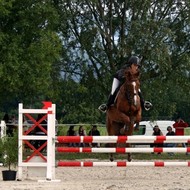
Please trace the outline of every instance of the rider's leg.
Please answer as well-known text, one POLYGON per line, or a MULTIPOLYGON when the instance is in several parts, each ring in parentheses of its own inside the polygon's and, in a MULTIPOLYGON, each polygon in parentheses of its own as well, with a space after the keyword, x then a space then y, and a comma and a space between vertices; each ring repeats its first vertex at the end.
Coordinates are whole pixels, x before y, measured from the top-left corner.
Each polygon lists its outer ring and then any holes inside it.
POLYGON ((138 94, 139 94, 141 105, 141 107, 147 111, 152 107, 152 104, 150 102, 146 101, 144 101, 144 99, 140 90, 139 90, 138 94))
POLYGON ((141 107, 144 109, 144 99, 142 95, 140 88, 138 93, 140 98, 141 107))
POLYGON ((115 93, 118 88, 120 84, 120 81, 116 78, 113 79, 111 94, 110 94, 108 99, 107 104, 104 104, 100 105, 98 109, 103 112, 107 112, 106 111, 110 106, 111 105, 113 104, 115 99, 116 93, 115 93))
POLYGON ((113 79, 111 94, 109 96, 108 101, 106 105, 107 105, 107 108, 109 108, 109 106, 113 104, 115 99, 116 94, 116 90, 117 90, 120 84, 120 81, 116 78, 113 79))

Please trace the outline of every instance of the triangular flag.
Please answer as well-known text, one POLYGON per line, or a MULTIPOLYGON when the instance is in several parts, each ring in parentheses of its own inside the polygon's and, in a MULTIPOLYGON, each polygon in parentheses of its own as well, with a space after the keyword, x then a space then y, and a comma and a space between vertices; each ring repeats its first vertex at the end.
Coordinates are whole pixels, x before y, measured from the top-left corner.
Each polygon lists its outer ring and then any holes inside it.
POLYGON ((42 103, 45 105, 41 108, 44 109, 49 109, 47 108, 52 107, 52 102, 43 101, 42 103))

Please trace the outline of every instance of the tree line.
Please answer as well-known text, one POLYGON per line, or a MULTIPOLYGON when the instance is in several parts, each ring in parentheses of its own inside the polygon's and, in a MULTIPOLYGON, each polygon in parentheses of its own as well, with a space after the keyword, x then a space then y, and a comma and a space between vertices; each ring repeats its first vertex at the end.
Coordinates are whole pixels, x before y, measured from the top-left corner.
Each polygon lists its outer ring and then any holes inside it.
POLYGON ((190 122, 190 103, 189 98, 190 90, 190 46, 189 42, 190 38, 190 1, 166 0, 76 0, 0 0, 0 87, 0 112, 17 112, 19 102, 23 103, 25 107, 37 108, 41 107, 41 101, 50 100, 57 105, 57 119, 64 123, 75 123, 86 122, 90 123, 105 122, 105 115, 98 111, 98 106, 106 101, 110 92, 113 75, 131 55, 137 55, 142 58, 141 65, 141 89, 145 99, 151 101, 154 108, 148 112, 143 112, 143 119, 174 119, 179 115, 190 122))

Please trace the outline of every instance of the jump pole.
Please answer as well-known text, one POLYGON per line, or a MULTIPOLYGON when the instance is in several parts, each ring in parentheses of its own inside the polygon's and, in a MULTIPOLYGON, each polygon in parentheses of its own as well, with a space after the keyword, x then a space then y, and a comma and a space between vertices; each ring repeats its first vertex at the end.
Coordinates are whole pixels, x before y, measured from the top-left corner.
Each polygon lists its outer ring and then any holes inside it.
POLYGON ((179 153, 186 153, 190 152, 190 147, 186 148, 164 148, 160 147, 148 148, 124 148, 120 147, 114 148, 100 148, 80 147, 57 147, 56 150, 57 152, 72 153, 152 153, 152 152, 156 153, 160 153, 164 152, 168 153, 172 152, 179 153))
POLYGON ((143 136, 138 135, 134 136, 60 136, 56 137, 57 142, 62 143, 71 143, 69 142, 78 143, 82 142, 87 143, 95 143, 93 142, 100 143, 190 143, 190 136, 143 136))
POLYGON ((84 161, 86 162, 74 161, 69 162, 67 161, 59 161, 58 163, 57 161, 57 166, 62 167, 121 167, 140 166, 147 166, 158 167, 162 167, 177 166, 190 167, 190 162, 166 162, 162 161, 146 162, 126 162, 122 161, 114 162, 98 162, 84 161))

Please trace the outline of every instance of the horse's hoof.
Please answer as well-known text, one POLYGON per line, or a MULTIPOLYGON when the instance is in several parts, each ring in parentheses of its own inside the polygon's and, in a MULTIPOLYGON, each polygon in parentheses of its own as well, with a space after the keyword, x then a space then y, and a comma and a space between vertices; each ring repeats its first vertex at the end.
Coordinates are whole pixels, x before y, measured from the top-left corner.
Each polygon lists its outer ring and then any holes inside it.
POLYGON ((128 162, 129 162, 133 161, 132 160, 131 156, 128 156, 128 160, 127 158, 128 162))
POLYGON ((130 160, 128 157, 128 162, 131 162, 132 161, 131 157, 130 160))
POLYGON ((110 158, 110 161, 113 162, 115 160, 112 158, 110 158))

